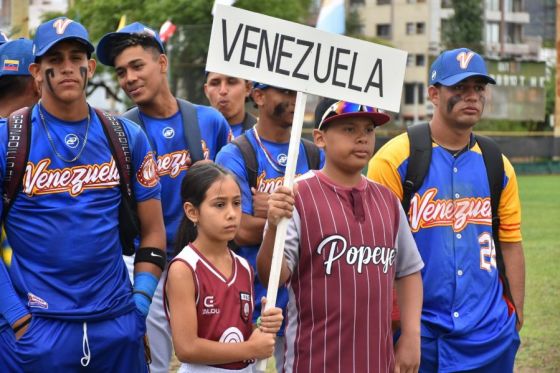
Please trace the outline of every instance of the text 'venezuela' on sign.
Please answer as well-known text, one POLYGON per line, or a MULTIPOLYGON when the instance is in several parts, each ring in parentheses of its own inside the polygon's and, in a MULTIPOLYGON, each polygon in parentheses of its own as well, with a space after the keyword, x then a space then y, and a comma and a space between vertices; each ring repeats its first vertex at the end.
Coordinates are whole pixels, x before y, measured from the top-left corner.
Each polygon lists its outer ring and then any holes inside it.
POLYGON ((316 95, 340 99, 376 107, 395 112, 399 111, 406 64, 407 53, 400 50, 318 30, 314 28, 291 22, 228 6, 217 6, 213 24, 206 67, 207 71, 212 71, 316 95))

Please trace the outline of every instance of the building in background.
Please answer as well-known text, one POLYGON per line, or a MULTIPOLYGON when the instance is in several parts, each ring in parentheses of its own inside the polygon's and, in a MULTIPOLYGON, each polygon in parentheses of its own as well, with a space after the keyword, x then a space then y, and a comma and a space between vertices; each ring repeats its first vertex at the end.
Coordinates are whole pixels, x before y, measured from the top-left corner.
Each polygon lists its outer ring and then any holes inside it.
POLYGON ((29 2, 20 0, 0 0, 0 29, 8 35, 12 39, 22 37, 29 37, 29 2))
POLYGON ((405 50, 409 53, 407 63, 400 118, 406 121, 416 121, 425 119, 427 115, 426 98, 429 65, 428 58, 432 36, 431 1, 419 0, 350 0, 348 4, 359 12, 363 22, 363 33, 367 36, 385 39, 394 47, 405 50))
POLYGON ((10 36, 10 38, 26 37, 30 37, 30 31, 33 32, 41 22, 41 16, 47 12, 66 12, 69 5, 69 0, 0 0, 0 29, 10 36))
MULTIPOLYGON (((351 9, 357 10, 362 18, 364 35, 386 39, 394 47, 405 50, 409 53, 400 115, 400 119, 407 124, 428 119, 432 112, 431 104, 426 100, 429 68, 431 63, 443 48, 441 31, 442 25, 454 15, 453 0, 347 0, 351 9)), ((544 98, 544 70, 541 64, 531 62, 526 66, 522 61, 535 61, 540 60, 541 40, 525 36, 524 28, 530 24, 530 15, 525 9, 526 3, 543 3, 544 12, 549 11, 544 4, 553 1, 539 0, 480 0, 483 7, 483 38, 482 43, 485 57, 490 61, 491 71, 501 77, 500 84, 494 89, 495 97, 500 99, 492 106, 498 110, 503 102, 513 98, 531 98, 531 102, 544 98), (521 88, 521 82, 530 93, 520 94, 515 87, 521 88), (504 86, 507 93, 501 91, 504 86), (505 62, 498 65, 498 61, 505 62)), ((539 105, 537 110, 527 112, 523 110, 499 110, 495 114, 490 109, 489 118, 529 119, 520 115, 528 112, 533 119, 544 117, 544 109, 539 105), (519 113, 519 117, 509 116, 512 112, 519 113)))
POLYGON ((525 10, 530 14, 530 21, 524 28, 524 36, 532 38, 541 38, 544 47, 553 49, 556 41, 556 0, 525 0, 525 10))

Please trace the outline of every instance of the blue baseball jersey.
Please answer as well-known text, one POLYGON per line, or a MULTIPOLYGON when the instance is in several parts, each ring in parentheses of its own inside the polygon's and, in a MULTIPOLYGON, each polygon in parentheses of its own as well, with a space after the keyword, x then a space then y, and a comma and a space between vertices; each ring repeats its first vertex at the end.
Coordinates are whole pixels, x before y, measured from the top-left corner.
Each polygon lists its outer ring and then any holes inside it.
POLYGON ((230 127, 232 132, 233 138, 238 137, 244 133, 243 124, 244 123, 237 123, 239 124, 231 125, 230 127))
MULTIPOLYGON (((61 319, 94 320, 108 319, 135 310, 131 286, 123 260, 119 234, 118 213, 121 196, 119 185, 119 174, 100 120, 90 107, 90 121, 67 122, 56 118, 42 108, 45 119, 44 124, 40 119, 36 105, 32 113, 29 157, 23 179, 22 186, 7 216, 5 225, 13 250, 12 261, 8 279, 0 277, 0 281, 10 281, 24 305, 34 314, 61 319), (81 151, 81 155, 73 162, 63 161, 73 159, 81 151)), ((142 201, 160 197, 160 188, 155 170, 155 160, 147 138, 139 126, 127 120, 122 120, 131 150, 133 171, 132 184, 136 199, 142 201)), ((7 131, 5 119, 0 124, 0 171, 3 179, 6 169, 7 131)))
MULTIPOLYGON (((168 118, 153 118, 140 112, 147 134, 154 148, 157 160, 157 171, 160 178, 162 206, 167 238, 167 252, 168 260, 172 259, 174 251, 174 241, 180 223, 184 215, 181 197, 181 182, 192 163, 185 139, 181 112, 179 111, 168 118)), ((218 151, 231 140, 231 134, 228 123, 218 111, 208 106, 196 105, 196 109, 201 136, 202 149, 205 159, 214 160, 218 151)))
MULTIPOLYGON (((245 133, 257 156, 257 191, 271 193, 279 186, 283 185, 285 165, 287 158, 289 143, 275 143, 261 139, 262 144, 269 153, 268 157, 264 150, 257 142, 254 128, 246 131, 245 133)), ((241 188, 242 200, 242 213, 253 216, 253 200, 246 167, 242 153, 236 145, 230 144, 221 150, 215 161, 230 170, 236 175, 241 188)), ((256 269, 256 261, 259 245, 240 246, 238 253, 248 261, 252 267, 256 269)), ((255 311, 252 317, 256 320, 260 315, 260 301, 262 296, 266 296, 266 290, 255 275, 255 311)), ((296 176, 306 173, 309 169, 307 158, 304 146, 301 142, 296 169, 296 176)), ((288 300, 288 294, 285 287, 281 287, 278 293, 276 306, 284 309, 288 300)), ((320 151, 320 168, 324 163, 324 153, 320 151)))
MULTIPOLYGON (((473 135, 469 149, 456 157, 440 146, 433 143, 432 160, 423 184, 411 200, 409 215, 410 226, 425 265, 422 274, 424 289, 424 300, 422 312, 422 336, 438 340, 440 371, 470 370, 487 364, 505 352, 515 335, 515 315, 510 304, 503 295, 503 287, 498 275, 495 248, 492 234, 490 190, 485 166, 481 151, 473 135)), ((408 165, 409 149, 408 134, 402 134, 384 145, 369 163, 368 177, 389 187, 402 199, 403 192, 402 185, 408 165)), ((508 159, 504 157, 503 191, 499 205, 500 226, 499 237, 503 242, 521 242, 521 211, 515 172, 508 159)))

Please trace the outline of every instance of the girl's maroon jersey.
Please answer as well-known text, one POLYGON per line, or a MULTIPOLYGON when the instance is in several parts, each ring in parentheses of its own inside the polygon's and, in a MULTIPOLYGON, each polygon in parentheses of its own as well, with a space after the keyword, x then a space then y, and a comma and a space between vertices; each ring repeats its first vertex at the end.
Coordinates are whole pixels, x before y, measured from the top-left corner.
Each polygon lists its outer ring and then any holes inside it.
POLYGON ((390 190, 365 178, 353 189, 337 185, 320 172, 311 171, 299 178, 294 214, 289 223, 285 251, 285 255, 291 274, 288 282, 290 295, 286 332, 287 348, 285 366, 287 372, 392 372, 394 367, 393 341, 391 327, 392 293, 395 277, 401 277, 419 271, 423 265, 400 204, 390 190))
MULTIPOLYGON (((238 343, 248 340, 252 332, 253 292, 253 272, 247 261, 243 258, 230 251, 232 258, 232 272, 228 279, 206 259, 191 243, 185 247, 173 260, 170 265, 175 262, 181 262, 174 265, 185 264, 192 270, 195 287, 195 294, 197 311, 198 337, 225 343, 238 343)), ((241 369, 247 367, 250 362, 243 361, 215 366, 224 369, 241 369)), ((169 319, 169 312, 167 298, 165 297, 166 312, 169 319)))

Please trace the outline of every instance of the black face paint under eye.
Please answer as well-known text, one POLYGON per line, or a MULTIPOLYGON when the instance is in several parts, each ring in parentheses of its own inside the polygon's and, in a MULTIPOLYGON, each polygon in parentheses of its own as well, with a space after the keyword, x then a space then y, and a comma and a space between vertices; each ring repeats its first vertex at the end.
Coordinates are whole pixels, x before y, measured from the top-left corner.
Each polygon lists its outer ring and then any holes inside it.
POLYGON ((55 77, 55 73, 53 68, 49 68, 45 70, 46 80, 49 88, 52 93, 54 91, 52 86, 51 79, 53 79, 55 77))
POLYGON ((286 111, 290 103, 282 102, 275 106, 273 113, 275 117, 281 117, 286 111))
POLYGON ((479 92, 479 99, 482 104, 483 109, 484 108, 486 100, 486 96, 485 96, 484 92, 479 92))
POLYGON ((88 82, 87 75, 87 68, 85 67, 79 67, 81 76, 82 74, 83 82, 83 88, 84 92, 86 90, 87 82, 88 82))
POLYGON ((455 95, 451 97, 450 97, 447 104, 447 112, 450 113, 451 113, 455 105, 462 100, 462 99, 461 95, 455 95))

